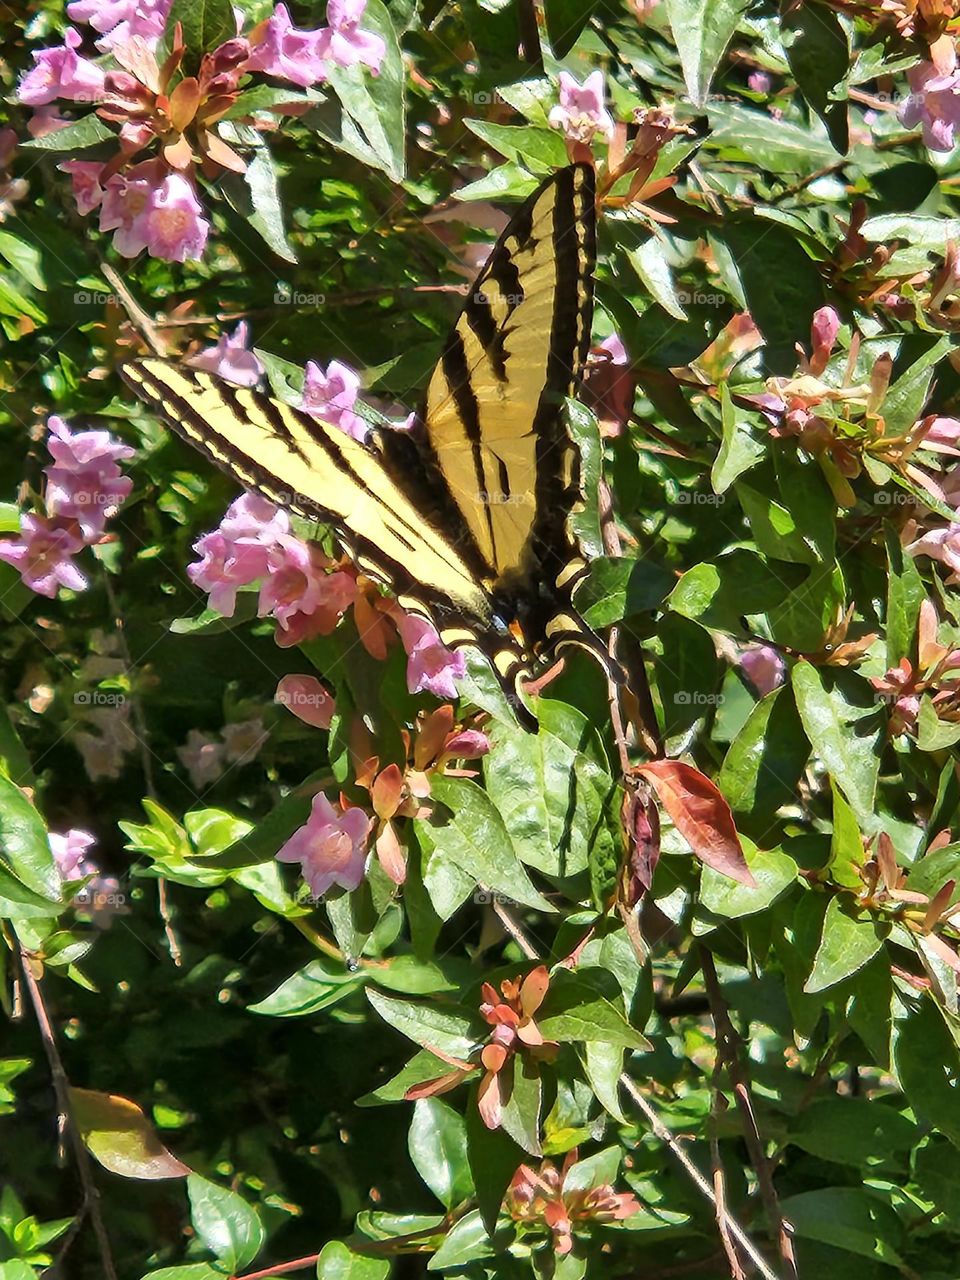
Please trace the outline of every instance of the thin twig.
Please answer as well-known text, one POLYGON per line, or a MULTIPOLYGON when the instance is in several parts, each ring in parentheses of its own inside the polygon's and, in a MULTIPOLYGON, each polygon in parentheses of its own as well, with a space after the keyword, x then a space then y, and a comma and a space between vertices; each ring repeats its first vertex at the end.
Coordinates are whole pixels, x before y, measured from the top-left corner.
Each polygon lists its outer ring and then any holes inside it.
MULTIPOLYGON (((620 1075, 620 1083, 643 1114, 655 1136, 667 1146, 700 1192, 716 1209, 716 1197, 712 1186, 687 1154, 683 1147, 632 1079, 625 1072, 620 1075)), ((730 1234, 756 1269, 765 1280, 780 1280, 738 1223, 728 1215, 727 1221, 730 1234)), ((526 936, 522 926, 503 903, 494 903, 494 909, 506 930, 529 959, 539 959, 538 952, 526 936)))
MULTIPOLYGON (((146 793, 153 800, 157 801, 152 754, 149 746, 147 725, 135 684, 135 667, 126 634, 125 621, 109 573, 104 570, 105 589, 113 617, 121 655, 130 687, 130 704, 139 751, 146 793)), ((158 898, 158 907, 170 956, 176 967, 181 967, 183 962, 181 949, 175 929, 167 891, 167 881, 160 876, 157 880, 158 898)))
POLYGON ((260 1270, 233 1277, 230 1280, 267 1280, 267 1278, 282 1275, 316 1266, 321 1254, 314 1254, 260 1270))
POLYGON ((109 263, 101 262, 101 271, 122 302, 131 320, 143 337, 154 355, 162 357, 165 353, 165 346, 152 319, 137 302, 116 270, 109 263))
POLYGON ((765 1146, 758 1127, 750 1090, 750 1079, 743 1042, 730 1017, 728 1006, 724 998, 712 954, 707 948, 700 946, 701 966, 717 1037, 718 1065, 722 1062, 727 1068, 737 1106, 743 1120, 745 1141, 757 1176, 759 1189, 771 1230, 775 1233, 786 1276, 791 1280, 797 1280, 797 1265, 791 1227, 784 1220, 772 1176, 773 1166, 766 1153, 765 1146))
POLYGON ((32 970, 33 958, 21 943, 20 952, 25 985, 29 993, 37 1020, 44 1049, 48 1062, 58 1108, 59 1124, 68 1137, 73 1153, 84 1194, 84 1210, 89 1213, 97 1240, 103 1274, 107 1280, 118 1280, 109 1240, 101 1210, 99 1193, 93 1178, 90 1158, 72 1114, 69 1081, 60 1056, 52 1026, 39 984, 32 970))
MULTIPOLYGON (((716 1218, 719 1232, 733 1280, 746 1280, 730 1228, 730 1216, 727 1206, 725 1178, 719 1144, 718 1131, 718 1118, 726 1106, 726 1102, 715 1081, 714 1096, 712 1105, 710 1142, 713 1182, 716 1205, 716 1218)), ((718 1071, 720 1062, 719 1055, 717 1061, 718 1071)))

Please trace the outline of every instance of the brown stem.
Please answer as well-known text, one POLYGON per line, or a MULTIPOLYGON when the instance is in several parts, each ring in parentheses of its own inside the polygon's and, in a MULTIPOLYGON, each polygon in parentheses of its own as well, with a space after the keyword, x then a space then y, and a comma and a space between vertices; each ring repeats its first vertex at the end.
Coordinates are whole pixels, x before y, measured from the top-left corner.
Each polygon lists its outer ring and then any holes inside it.
POLYGON ((233 1277, 230 1280, 264 1280, 268 1277, 273 1277, 286 1274, 316 1266, 321 1254, 314 1254, 256 1271, 233 1277))
POLYGON ((750 1078, 743 1042, 730 1017, 729 1008, 724 997, 712 954, 707 948, 700 946, 701 965, 717 1038, 718 1066, 725 1065, 732 1085, 736 1104, 743 1120, 745 1141, 757 1176, 759 1189, 770 1225, 776 1236, 787 1280, 797 1280, 797 1266, 791 1227, 783 1218, 779 1200, 773 1181, 773 1165, 767 1156, 764 1143, 758 1127, 750 1090, 750 1078))
POLYGON ((132 322, 144 338, 154 356, 165 356, 165 346, 150 316, 137 302, 118 273, 109 263, 103 262, 101 268, 104 277, 117 294, 132 322))
MULTIPOLYGON (((717 1224, 731 1274, 732 1280, 746 1280, 729 1225, 730 1221, 726 1198, 726 1187, 718 1136, 718 1118, 726 1106, 726 1102, 715 1081, 710 1131, 710 1145, 717 1224)), ((716 1076, 720 1066, 720 1059, 718 1055, 716 1076)))
POLYGON ((60 1127, 68 1137, 84 1193, 84 1211, 89 1213, 96 1237, 103 1274, 107 1280, 118 1280, 108 1236, 102 1214, 98 1190, 94 1182, 90 1158, 72 1114, 69 1082, 57 1046, 53 1029, 40 987, 32 969, 33 957, 21 943, 20 952, 24 982, 31 999, 48 1063, 57 1103, 60 1127))

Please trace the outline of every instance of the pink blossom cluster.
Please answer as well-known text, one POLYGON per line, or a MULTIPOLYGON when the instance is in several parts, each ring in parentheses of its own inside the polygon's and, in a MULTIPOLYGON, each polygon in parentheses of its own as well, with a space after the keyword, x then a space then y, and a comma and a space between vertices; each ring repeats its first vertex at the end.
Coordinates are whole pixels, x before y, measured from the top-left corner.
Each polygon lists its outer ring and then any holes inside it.
POLYGON ((50 849, 63 883, 68 884, 85 879, 89 881, 73 895, 72 902, 75 907, 91 917, 94 924, 101 928, 110 928, 113 915, 124 911, 119 881, 116 877, 103 875, 98 866, 88 855, 90 850, 97 843, 95 835, 82 829, 72 828, 63 833, 50 832, 48 838, 50 849))
POLYGON ((80 592, 88 586, 85 578, 72 559, 86 545, 96 544, 103 538, 106 520, 115 513, 132 489, 132 481, 121 473, 118 461, 131 459, 135 450, 115 440, 108 432, 100 430, 73 432, 61 418, 52 415, 48 424, 48 448, 54 462, 46 468, 46 514, 23 513, 19 538, 0 541, 0 558, 17 568, 25 585, 38 594, 54 599, 61 587, 80 592))
POLYGON ((951 41, 938 43, 935 61, 922 61, 909 69, 907 75, 911 92, 898 113, 899 121, 908 128, 921 127, 925 145, 932 151, 950 152, 955 144, 955 133, 960 121, 960 70, 957 65, 956 51, 951 41))
POLYGON ((572 142, 589 145, 598 133, 609 142, 614 134, 615 124, 605 105, 605 91, 603 71, 597 70, 589 75, 582 85, 569 73, 563 70, 559 74, 559 103, 549 112, 549 124, 562 132, 572 142))
POLYGON ((37 110, 28 128, 36 137, 71 123, 58 115, 55 104, 92 105, 99 118, 117 127, 118 152, 109 161, 69 160, 60 166, 71 178, 78 209, 83 215, 98 211, 99 230, 112 233, 116 252, 131 258, 144 250, 162 260, 181 261, 202 257, 211 225, 198 196, 196 169, 210 179, 225 169, 242 173, 246 163, 220 135, 218 126, 255 73, 307 88, 329 79, 330 68, 363 65, 377 75, 387 51, 382 37, 360 28, 367 0, 327 0, 327 26, 309 30, 296 29, 285 4, 278 4, 271 15, 244 35, 240 15, 236 34, 203 57, 198 76, 175 77, 185 51, 175 31, 166 32, 172 0, 73 0, 66 9, 73 22, 89 25, 98 36, 94 47, 117 64, 106 67, 83 51, 84 35, 75 27, 67 28, 63 44, 35 52, 33 66, 22 78, 16 91, 19 101, 37 110), (167 56, 159 47, 165 34, 174 52, 167 56))
POLYGON ((269 734, 261 717, 254 717, 224 725, 219 735, 213 735, 194 729, 189 732, 185 744, 177 749, 177 756, 189 775, 193 787, 200 792, 223 776, 229 766, 240 766, 251 762, 257 757, 269 734))
POLYGON ((436 631, 426 620, 403 613, 396 604, 375 595, 372 610, 367 599, 372 586, 359 578, 353 566, 336 564, 316 545, 293 534, 288 515, 259 494, 246 493, 231 505, 220 525, 194 544, 201 559, 188 567, 188 575, 197 587, 208 593, 209 607, 227 618, 234 615, 238 590, 257 586, 259 617, 273 616, 279 625, 275 639, 283 647, 291 647, 322 635, 330 635, 351 606, 364 606, 371 622, 358 626, 361 640, 374 656, 383 657, 385 652, 380 624, 392 623, 408 655, 407 679, 410 692, 429 691, 441 697, 456 697, 456 680, 466 672, 463 654, 446 649, 436 631))

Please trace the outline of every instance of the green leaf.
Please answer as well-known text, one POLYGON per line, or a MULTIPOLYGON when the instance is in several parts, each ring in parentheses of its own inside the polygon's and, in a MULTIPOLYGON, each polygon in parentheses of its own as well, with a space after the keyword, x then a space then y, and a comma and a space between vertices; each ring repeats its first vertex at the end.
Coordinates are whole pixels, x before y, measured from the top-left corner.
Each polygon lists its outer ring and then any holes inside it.
POLYGON ((930 695, 924 694, 921 699, 917 724, 917 746, 919 750, 927 752, 939 752, 956 744, 960 739, 960 724, 948 721, 940 721, 930 695))
MULTIPOLYGON (((330 774, 328 769, 313 774, 281 800, 268 815, 254 827, 220 852, 202 857, 203 867, 224 870, 238 870, 271 862, 281 846, 297 829, 305 824, 310 814, 312 801, 318 790, 319 781, 330 782, 330 774)), ((197 858, 196 851, 191 850, 187 856, 197 858)))
POLYGON ((738 421, 738 410, 731 397, 727 384, 723 383, 720 388, 721 402, 722 444, 711 469, 711 483, 715 493, 723 494, 739 476, 752 468, 765 454, 766 448, 763 442, 755 438, 750 430, 738 421))
POLYGON ((741 823, 745 823, 748 829, 766 827, 781 806, 791 801, 810 754, 810 747, 797 710, 792 687, 785 686, 762 698, 755 706, 729 748, 717 777, 717 783, 741 823))
POLYGON ((558 59, 563 59, 575 45, 581 32, 589 21, 600 0, 545 0, 544 7, 547 33, 554 56, 558 59))
POLYGON ((789 1142, 822 1159, 855 1166, 866 1164, 879 1153, 909 1151, 918 1143, 919 1131, 915 1122, 879 1101, 846 1097, 842 1098, 823 1098, 815 1100, 790 1123, 789 1142))
POLYGON ((668 739, 685 732, 709 715, 723 701, 719 691, 721 672, 713 640, 703 626, 679 614, 667 613, 659 624, 657 633, 663 650, 655 659, 656 681, 661 703, 664 734, 668 739))
POLYGON ((0 775, 0 867, 39 897, 56 903, 61 900, 61 879, 51 852, 46 827, 40 815, 21 789, 7 776, 0 775))
POLYGON ((592 628, 601 628, 618 623, 627 618, 656 609, 674 586, 676 580, 674 575, 654 561, 645 558, 637 559, 604 557, 592 561, 585 576, 577 585, 573 602, 584 619, 592 628))
POLYGON ((479 884, 508 896, 520 903, 547 912, 555 910, 533 886, 524 870, 503 818, 488 795, 475 782, 443 775, 432 778, 432 797, 451 812, 445 822, 436 812, 429 825, 429 835, 432 843, 479 884))
POLYGON ((928 997, 919 999, 907 998, 895 1021, 893 1045, 894 1066, 901 1086, 912 1108, 921 1122, 932 1125, 951 1141, 955 1147, 960 1148, 960 1108, 956 1105, 960 1083, 960 1057, 957 1046, 932 1000, 928 997))
POLYGON ((524 1157, 524 1152, 503 1129, 489 1130, 480 1116, 475 1087, 470 1092, 466 1112, 468 1155, 475 1185, 480 1213, 486 1230, 490 1233, 494 1231, 507 1188, 524 1157))
POLYGON ((894 668, 904 656, 916 661, 917 651, 916 637, 921 605, 926 597, 926 592, 914 557, 905 553, 896 530, 891 524, 885 524, 885 531, 888 565, 886 629, 887 668, 894 668))
POLYGON ((310 963, 282 983, 279 987, 263 1000, 247 1006, 250 1012, 279 1017, 299 1017, 314 1013, 347 997, 364 981, 364 971, 350 972, 344 969, 335 969, 326 959, 318 959, 310 963))
POLYGON ((504 1250, 509 1242, 512 1233, 507 1226, 497 1232, 495 1237, 490 1236, 479 1210, 474 1210, 458 1220, 448 1232, 440 1248, 427 1264, 427 1271, 440 1271, 463 1266, 474 1261, 490 1257, 504 1250))
POLYGON ((581 970, 577 978, 558 971, 552 976, 548 994, 536 1018, 537 1024, 546 1039, 562 1042, 582 1043, 593 1040, 634 1049, 649 1049, 649 1043, 643 1035, 631 1026, 597 981, 589 980, 594 976, 607 976, 603 970, 581 970))
POLYGON ((540 1140, 542 1096, 543 1088, 538 1066, 530 1061, 523 1055, 515 1055, 501 1072, 500 1085, 502 1093, 501 1126, 510 1137, 529 1154, 539 1157, 542 1153, 540 1140))
POLYGON ((711 131, 704 145, 730 157, 740 157, 779 176, 788 173, 807 174, 836 163, 838 156, 818 121, 816 129, 773 118, 767 112, 732 104, 710 104, 708 112, 711 131))
POLYGON ((880 215, 866 220, 861 229, 863 236, 868 240, 884 244, 899 240, 920 249, 934 251, 942 255, 945 251, 948 243, 960 237, 960 220, 934 216, 893 213, 880 215))
POLYGON ((18 321, 25 315, 39 324, 45 323, 47 319, 46 313, 30 299, 23 294, 10 280, 0 277, 0 314, 11 317, 18 321))
POLYGON ((687 90, 694 105, 700 107, 705 104, 711 83, 728 46, 748 6, 748 0, 666 0, 666 11, 680 58, 687 90))
POLYGON ((176 23, 181 23, 183 42, 196 61, 196 56, 213 50, 236 35, 236 20, 230 0, 174 0, 166 21, 163 39, 166 48, 172 48, 176 23))
POLYGON ((600 521, 600 506, 598 493, 603 467, 603 448, 597 416, 576 399, 567 398, 564 403, 563 418, 564 425, 580 454, 580 489, 584 499, 582 503, 575 503, 567 519, 568 533, 579 545, 584 556, 589 560, 602 556, 606 551, 600 521))
POLYGON ((70 1096, 73 1118, 87 1148, 106 1169, 127 1178, 153 1180, 187 1176, 190 1172, 189 1168, 171 1154, 159 1140, 151 1124, 136 1104, 120 1096, 71 1087, 70 1096))
POLYGON ((917 1151, 914 1166, 914 1176, 925 1198, 931 1199, 953 1220, 960 1218, 960 1153, 945 1142, 931 1139, 917 1151))
MULTIPOLYGON (((198 1263, 166 1268, 156 1271, 152 1271, 145 1275, 141 1280, 223 1280, 224 1276, 223 1271, 212 1266, 208 1263, 198 1263)), ((3 1280, 1 1272, 0 1280, 3 1280)))
POLYGON ((236 1193, 209 1181, 197 1174, 190 1174, 186 1183, 191 1207, 191 1221, 199 1237, 207 1248, 216 1255, 219 1262, 232 1274, 245 1268, 255 1260, 265 1240, 264 1229, 255 1211, 236 1193))
POLYGON ((853 810, 844 798, 841 790, 832 782, 833 822, 829 860, 830 878, 835 883, 856 890, 862 889, 863 881, 859 871, 864 861, 864 847, 859 823, 853 810))
POLYGON ((370 1257, 355 1252, 345 1243, 338 1241, 331 1241, 324 1246, 317 1263, 317 1280, 387 1280, 391 1270, 391 1264, 389 1259, 370 1257))
POLYGON ((712 629, 738 634, 743 632, 742 615, 762 614, 780 604, 789 593, 805 580, 806 575, 802 567, 778 562, 771 564, 748 550, 736 548, 713 562, 704 562, 686 571, 668 598, 667 607, 712 629))
POLYGON ((474 1185, 468 1162, 466 1126, 462 1116, 451 1107, 436 1097, 417 1100, 408 1136, 408 1146, 411 1158, 418 1172, 426 1184, 448 1211, 474 1195, 474 1185))
POLYGON ((405 171, 405 68, 395 29, 383 0, 367 0, 362 22, 363 29, 379 34, 385 41, 386 53, 378 75, 374 77, 360 65, 345 69, 331 66, 329 83, 342 104, 345 116, 339 141, 331 138, 335 145, 383 170, 395 182, 403 181, 405 171))
POLYGON ((815 957, 813 969, 804 986, 805 992, 814 993, 827 989, 862 969, 881 949, 889 927, 880 925, 866 912, 856 914, 842 896, 838 895, 830 899, 824 919, 821 941, 815 957))
POLYGON ((463 1013, 451 1011, 438 1005, 414 1003, 389 997, 375 990, 366 989, 367 998, 383 1019, 401 1033, 428 1050, 434 1049, 461 1060, 468 1059, 479 1044, 473 1018, 463 1013))
POLYGON ((866 1258, 877 1259, 892 1266, 899 1266, 900 1260, 894 1242, 899 1245, 902 1235, 899 1219, 894 1209, 878 1197, 859 1189, 841 1186, 817 1189, 786 1198, 781 1203, 784 1220, 791 1223, 796 1234, 803 1238, 818 1241, 866 1258))
POLYGON ((893 436, 906 432, 920 417, 928 397, 936 366, 956 348, 952 337, 943 337, 934 343, 892 383, 883 401, 882 410, 886 435, 893 436))
POLYGON ((849 672, 830 673, 801 660, 793 670, 792 681, 797 704, 804 729, 814 751, 840 786, 851 805, 863 830, 869 833, 875 828, 874 802, 880 759, 879 745, 882 733, 882 715, 869 685, 861 678, 849 672))
POLYGON ((0 230, 0 256, 12 267, 35 289, 43 290, 47 287, 42 269, 42 256, 39 249, 33 244, 9 231, 0 230))
POLYGON ((834 100, 832 94, 846 78, 850 59, 846 32, 836 13, 813 0, 809 0, 804 5, 784 5, 782 20, 783 33, 791 38, 784 41, 790 68, 805 99, 824 122, 833 145, 841 153, 846 153, 849 143, 846 102, 834 100))
POLYGON ((548 173, 568 163, 567 149, 561 133, 556 130, 528 125, 501 125, 473 119, 467 119, 463 122, 469 130, 511 162, 524 163, 535 172, 548 173))
POLYGON ((784 226, 752 217, 733 217, 713 233, 728 249, 735 265, 748 309, 764 339, 763 360, 769 373, 789 375, 796 369, 796 343, 809 343, 810 322, 814 313, 826 301, 822 278, 816 266, 794 234, 784 226), (777 289, 770 289, 771 280, 777 280, 777 289))
POLYGON ((95 146, 102 142, 116 140, 116 132, 95 114, 91 113, 80 120, 65 126, 41 137, 17 142, 20 147, 53 152, 72 152, 95 146))
POLYGON ((518 856, 523 862, 551 876, 564 877, 578 874, 587 868, 598 833, 598 823, 615 785, 606 765, 603 749, 587 718, 576 709, 544 698, 538 705, 539 731, 534 735, 514 726, 496 726, 491 733, 492 751, 484 758, 484 777, 487 794, 499 812, 518 856))
POLYGON ((283 260, 289 263, 297 263, 296 254, 287 240, 275 166, 268 148, 260 145, 242 175, 230 174, 220 183, 223 194, 231 205, 261 237, 270 249, 283 260))
POLYGON ((744 854, 749 868, 756 883, 752 886, 741 884, 707 866, 702 869, 700 891, 700 900, 704 907, 715 915, 730 919, 738 919, 764 910, 796 882, 798 870, 796 862, 779 849, 762 850, 744 838, 744 854))
POLYGON ((687 317, 674 283, 668 251, 660 237, 652 236, 636 250, 625 248, 625 257, 652 298, 673 318, 684 322, 687 317))

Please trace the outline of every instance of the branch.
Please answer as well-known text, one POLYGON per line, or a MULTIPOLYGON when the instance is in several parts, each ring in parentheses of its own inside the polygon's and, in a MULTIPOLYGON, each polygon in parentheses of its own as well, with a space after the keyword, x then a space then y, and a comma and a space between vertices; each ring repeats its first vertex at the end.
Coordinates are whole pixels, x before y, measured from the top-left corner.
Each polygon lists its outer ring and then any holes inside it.
POLYGON ((32 970, 33 957, 21 943, 20 952, 24 981, 34 1008, 57 1102, 61 1129, 68 1135, 84 1194, 83 1212, 89 1212, 97 1241, 103 1274, 106 1280, 118 1280, 108 1236, 101 1212, 99 1193, 93 1179, 90 1158, 72 1114, 68 1079, 56 1043, 54 1032, 39 984, 32 970))
POLYGON ((767 1157, 764 1143, 759 1131, 750 1091, 750 1078, 743 1041, 730 1018, 728 1006, 723 996, 712 953, 706 947, 700 946, 701 965, 717 1038, 718 1062, 726 1065, 737 1106, 743 1120, 745 1141, 757 1175, 759 1188, 771 1229, 775 1232, 787 1280, 797 1280, 797 1265, 790 1225, 784 1220, 772 1176, 773 1164, 767 1157))
POLYGON ((140 332, 154 356, 164 356, 166 352, 164 344, 151 317, 137 302, 116 270, 109 263, 101 262, 101 270, 104 277, 114 290, 121 301, 131 321, 140 332))
POLYGON ((321 1254, 314 1254, 253 1272, 245 1273, 244 1275, 231 1277, 230 1280, 264 1280, 268 1277, 274 1277, 309 1268, 315 1267, 321 1254))
MULTIPOLYGON (((716 1210, 717 1199, 713 1188, 690 1158, 681 1144, 631 1078, 624 1072, 618 1081, 643 1114, 655 1136, 666 1145, 699 1191, 716 1210)), ((727 1227, 730 1234, 764 1280, 780 1280, 754 1244, 735 1220, 727 1214, 727 1227)), ((526 936, 522 927, 505 905, 496 902, 493 908, 506 929, 528 959, 539 959, 538 952, 526 936)))

